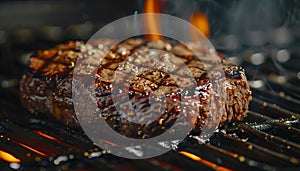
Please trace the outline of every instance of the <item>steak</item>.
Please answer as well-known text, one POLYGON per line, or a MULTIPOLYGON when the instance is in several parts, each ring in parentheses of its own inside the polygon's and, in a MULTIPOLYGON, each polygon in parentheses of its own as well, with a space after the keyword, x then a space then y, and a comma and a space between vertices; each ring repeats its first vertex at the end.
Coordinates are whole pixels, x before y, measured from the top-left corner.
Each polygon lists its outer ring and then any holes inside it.
MULTIPOLYGON (((102 117, 113 129, 126 136, 137 138, 149 138, 160 134, 172 126, 179 117, 183 114, 195 113, 196 123, 189 123, 193 129, 189 134, 199 135, 205 124, 213 123, 217 120, 213 117, 215 113, 221 113, 218 124, 221 126, 228 122, 241 120, 246 116, 251 95, 244 69, 231 62, 220 58, 222 69, 225 74, 224 80, 225 96, 220 98, 216 89, 221 89, 220 85, 215 87, 222 78, 222 73, 214 72, 215 78, 209 78, 208 72, 215 67, 213 62, 209 57, 205 57, 201 60, 197 58, 191 49, 203 48, 200 46, 191 44, 189 48, 179 42, 171 40, 148 41, 140 38, 130 38, 114 46, 115 41, 104 39, 98 40, 89 45, 79 42, 71 41, 65 44, 58 45, 52 49, 40 50, 30 58, 21 81, 20 90, 20 98, 24 106, 32 113, 43 114, 53 117, 70 127, 80 127, 74 109, 74 102, 71 94, 81 92, 72 92, 72 86, 85 86, 94 85, 93 89, 98 108, 97 113, 92 118, 102 117), (80 81, 80 76, 93 76, 93 82, 80 81), (182 106, 182 102, 190 99, 196 99, 197 103, 192 103, 182 106), (74 82, 73 77, 79 77, 74 82), (76 61, 80 63, 75 67, 76 61), (221 110, 223 105, 225 111, 221 110), (150 50, 155 48, 157 51, 150 50)), ((84 108, 86 98, 84 93, 78 103, 84 108)))

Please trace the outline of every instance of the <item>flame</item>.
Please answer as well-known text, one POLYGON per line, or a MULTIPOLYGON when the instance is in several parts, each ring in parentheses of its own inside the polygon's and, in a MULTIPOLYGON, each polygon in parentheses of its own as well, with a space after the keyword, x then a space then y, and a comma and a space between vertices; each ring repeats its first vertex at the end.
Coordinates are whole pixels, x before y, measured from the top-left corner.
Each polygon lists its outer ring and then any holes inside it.
MULTIPOLYGON (((210 31, 209 22, 207 18, 204 13, 198 12, 197 12, 192 14, 189 20, 191 24, 192 24, 199 30, 207 37, 209 37, 210 33, 210 31)), ((196 37, 199 37, 195 32, 191 31, 191 39, 194 40, 198 38, 196 37)))
POLYGON ((216 164, 209 161, 205 160, 201 158, 200 157, 188 152, 184 151, 180 151, 179 153, 194 160, 198 162, 200 162, 212 168, 217 171, 233 171, 229 169, 221 166, 219 166, 216 164))
MULTIPOLYGON (((157 17, 153 15, 146 15, 145 19, 144 17, 145 24, 144 22, 145 30, 149 32, 160 33, 160 19, 157 17)), ((144 12, 147 13, 159 13, 160 11, 160 5, 157 0, 146 0, 144 7, 144 12)), ((151 40, 161 40, 162 38, 162 36, 158 34, 147 34, 149 35, 145 35, 146 39, 151 40)))
POLYGON ((4 151, 0 150, 0 159, 1 159, 8 162, 15 163, 20 163, 21 161, 21 160, 15 157, 11 154, 4 151))

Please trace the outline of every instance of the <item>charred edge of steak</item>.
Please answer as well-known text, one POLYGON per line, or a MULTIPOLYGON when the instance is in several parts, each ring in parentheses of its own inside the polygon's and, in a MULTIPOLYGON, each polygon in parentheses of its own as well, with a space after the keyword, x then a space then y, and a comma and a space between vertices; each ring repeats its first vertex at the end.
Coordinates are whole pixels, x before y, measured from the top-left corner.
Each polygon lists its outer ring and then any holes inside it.
POLYGON ((69 42, 66 44, 59 45, 52 49, 40 50, 36 53, 31 56, 29 60, 25 69, 25 73, 22 78, 20 86, 20 98, 22 103, 33 113, 44 113, 50 116, 53 112, 53 98, 55 89, 59 83, 69 75, 73 68, 76 61, 77 57, 80 53, 76 47, 81 42, 69 42))
MULTIPOLYGON (((112 41, 108 40, 95 40, 90 47, 79 42, 71 42, 65 45, 59 45, 53 49, 38 51, 37 55, 31 57, 21 82, 21 91, 20 96, 23 103, 31 112, 43 113, 51 115, 68 126, 75 127, 79 126, 73 107, 72 92, 72 79, 74 71, 74 66, 77 59, 81 62, 77 69, 84 75, 95 75, 97 102, 98 100, 99 113, 113 129, 129 137, 138 138, 150 138, 160 134, 166 130, 175 122, 180 112, 187 113, 192 113, 199 110, 196 124, 192 126, 195 128, 191 133, 197 135, 199 134, 205 122, 214 121, 211 117, 212 113, 219 112, 217 108, 225 104, 225 110, 221 119, 221 124, 235 120, 240 120, 245 117, 248 110, 248 106, 251 94, 245 74, 245 71, 240 67, 229 61, 221 60, 226 78, 225 84, 226 94, 226 99, 212 99, 214 93, 209 80, 208 75, 202 61, 196 58, 192 51, 178 42, 170 41, 162 41, 148 42, 142 39, 128 39, 114 47, 108 52, 98 67, 99 53, 102 53, 111 48, 112 41), (149 92, 154 93, 154 97, 169 96, 169 102, 167 99, 167 108, 157 120, 148 124, 137 124, 122 118, 115 105, 122 105, 112 103, 111 93, 113 81, 128 82, 129 90, 124 92, 129 94, 133 105, 138 107, 149 106, 145 101, 149 92), (151 61, 143 63, 143 55, 147 52, 149 48, 168 51, 173 56, 165 63, 171 67, 174 65, 180 66, 172 70, 171 68, 172 77, 167 73, 161 71, 153 70, 151 61), (121 64, 126 67, 129 57, 133 58, 136 65, 143 65, 147 70, 141 73, 131 80, 127 80, 126 73, 123 77, 121 74, 118 80, 113 80, 112 77, 117 71, 121 64), (178 102, 182 98, 189 98, 196 97, 200 101, 199 105, 182 108, 178 102), (184 81, 189 79, 195 80, 198 87, 191 87, 184 81), (182 94, 182 89, 180 89, 178 83, 182 84, 186 92, 182 94), (190 72, 182 69, 181 65, 185 65, 189 68, 190 72), (212 100, 216 100, 216 105, 211 109, 211 104, 212 100), (193 88, 196 91, 188 91, 193 88)), ((155 113, 154 109, 135 112, 135 115, 145 115, 145 111, 149 113, 149 120, 153 119, 150 113, 155 113)), ((214 67, 211 61, 207 58, 206 63, 206 67, 214 67)), ((91 83, 82 82, 77 84, 87 85, 91 83)), ((128 72, 132 72, 129 68, 128 72)))

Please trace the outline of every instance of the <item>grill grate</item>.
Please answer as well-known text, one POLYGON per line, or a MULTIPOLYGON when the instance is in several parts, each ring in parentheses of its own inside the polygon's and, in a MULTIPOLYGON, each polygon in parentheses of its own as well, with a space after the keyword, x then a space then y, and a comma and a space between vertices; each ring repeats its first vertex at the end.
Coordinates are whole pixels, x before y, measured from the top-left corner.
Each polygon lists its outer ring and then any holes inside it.
MULTIPOLYGON (((209 144, 198 144, 198 141, 190 137, 185 139, 178 147, 177 151, 171 151, 161 156, 149 159, 141 160, 133 160, 118 158, 100 149, 91 142, 87 137, 83 135, 77 130, 72 130, 65 127, 55 121, 50 121, 44 118, 30 117, 22 108, 15 98, 17 98, 16 93, 12 94, 8 92, 1 91, 2 95, 0 102, 3 107, 1 110, 0 133, 0 154, 2 153, 0 162, 0 166, 9 170, 15 168, 27 170, 31 170, 47 168, 61 170, 77 170, 81 169, 88 170, 142 170, 216 170, 226 171, 231 170, 277 170, 286 168, 295 170, 300 168, 300 132, 299 115, 290 111, 288 107, 295 107, 291 109, 298 110, 296 105, 289 103, 289 106, 280 103, 276 105, 272 104, 273 101, 267 98, 262 99, 262 90, 254 90, 254 97, 250 105, 250 111, 247 118, 242 122, 229 124, 225 129, 215 133, 211 138, 209 144), (13 158, 3 156, 3 151, 22 161, 18 164, 12 162, 13 158), (4 98, 10 96, 10 99, 4 98)), ((288 100, 297 101, 296 97, 288 100)), ((276 97, 281 98, 277 93, 276 97)), ((284 98, 283 101, 289 101, 284 98)))
MULTIPOLYGON (((32 116, 23 109, 18 99, 18 93, 17 88, 0 88, 0 167, 4 170, 10 170, 14 169, 25 170, 134 170, 172 170, 176 171, 183 170, 217 170, 221 171, 238 170, 300 170, 300 112, 299 108, 300 102, 299 94, 300 91, 298 78, 288 78, 283 84, 275 77, 264 76, 266 86, 259 88, 252 87, 253 95, 253 99, 249 106, 250 110, 247 117, 241 122, 230 123, 222 130, 213 134, 208 144, 199 144, 197 140, 192 137, 189 137, 179 144, 178 148, 160 156, 148 159, 140 160, 132 160, 120 158, 112 155, 96 146, 84 135, 78 130, 69 129, 57 122, 41 116, 32 116)), ((248 78, 255 80, 252 73, 256 73, 251 70, 250 64, 244 64, 249 74, 248 78)))

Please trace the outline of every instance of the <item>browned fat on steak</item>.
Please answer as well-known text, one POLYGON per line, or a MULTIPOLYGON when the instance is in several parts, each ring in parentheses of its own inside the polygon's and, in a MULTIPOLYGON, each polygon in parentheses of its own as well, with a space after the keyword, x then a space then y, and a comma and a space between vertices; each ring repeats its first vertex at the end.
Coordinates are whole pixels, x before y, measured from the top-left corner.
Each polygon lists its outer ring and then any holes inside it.
MULTIPOLYGON (((194 54, 189 48, 175 41, 167 40, 152 41, 136 38, 123 41, 112 48, 113 40, 98 40, 92 45, 85 45, 81 42, 69 42, 47 50, 39 50, 36 55, 32 55, 22 78, 20 89, 20 97, 23 104, 30 112, 46 114, 54 117, 68 126, 75 127, 80 127, 74 111, 72 95, 72 81, 75 64, 78 58, 81 63, 78 68, 82 75, 90 75, 94 77, 96 99, 99 109, 95 117, 103 117, 110 127, 124 135, 137 138, 149 138, 160 134, 170 127, 181 114, 192 113, 196 111, 197 121, 192 125, 193 129, 192 133, 197 134, 214 113, 222 112, 220 125, 233 120, 241 120, 246 116, 251 95, 244 70, 230 61, 220 59, 226 77, 225 84, 226 94, 224 98, 216 98, 216 91, 212 89, 211 80, 208 75, 207 70, 214 67, 208 56, 205 65, 194 54), (189 104, 184 107, 180 104, 180 100, 192 98, 199 100, 197 104, 189 104), (112 83, 128 85, 127 89, 121 90, 113 89, 112 83), (148 53, 150 48, 165 51, 169 53, 148 53), (117 95, 118 102, 112 100, 112 91, 122 92, 117 95), (141 71, 134 75, 134 69, 138 66, 143 66, 141 71), (103 57, 100 66, 99 55, 103 55, 106 49, 110 51, 103 57), (133 106, 134 111, 128 109, 128 102, 133 106), (188 80, 194 80, 195 86, 189 84, 188 80), (159 106, 160 101, 164 103, 163 107, 159 106), (188 73, 183 67, 190 69, 188 73), (225 111, 219 110, 224 106, 225 111), (123 114, 129 116, 124 119, 123 114), (212 103, 217 105, 211 107, 212 103), (135 118, 130 121, 130 117, 135 118), (133 74, 133 77, 127 76, 133 74)), ((79 81, 78 85, 90 84, 79 81)), ((78 101, 84 106, 85 101, 78 101)))

